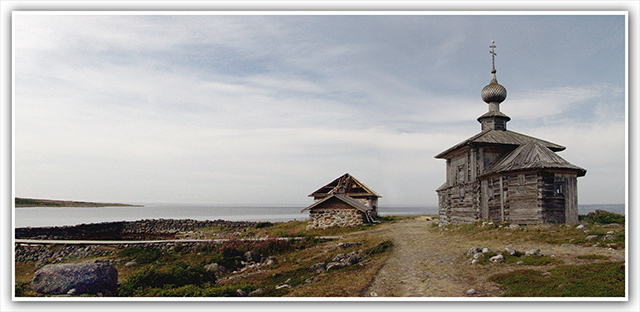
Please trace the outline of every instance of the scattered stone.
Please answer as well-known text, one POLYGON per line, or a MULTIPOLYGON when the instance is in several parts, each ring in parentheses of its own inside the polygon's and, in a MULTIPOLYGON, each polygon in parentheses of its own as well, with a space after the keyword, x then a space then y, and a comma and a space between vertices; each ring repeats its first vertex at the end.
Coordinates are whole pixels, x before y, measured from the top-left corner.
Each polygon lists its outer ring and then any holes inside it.
POLYGON ((331 262, 326 265, 326 271, 328 271, 334 268, 340 268, 344 266, 341 262, 331 262))
POLYGON ((321 273, 327 271, 326 264, 324 263, 318 263, 313 265, 309 268, 309 270, 310 272, 315 273, 321 273))
POLYGON ((482 248, 482 253, 490 253, 493 251, 489 248, 487 247, 483 247, 485 248, 482 248))
POLYGON ((268 266, 269 265, 277 264, 277 258, 274 256, 269 256, 266 260, 264 264, 268 266))
POLYGON ((468 289, 465 293, 468 295, 473 295, 477 293, 477 291, 475 289, 471 288, 472 289, 468 289))
POLYGON ((504 256, 501 254, 499 254, 490 258, 490 261, 495 263, 500 262, 504 260, 504 256))
POLYGON ((473 256, 473 255, 478 253, 482 253, 482 248, 477 247, 473 247, 467 252, 467 256, 473 256))
POLYGON ((510 224, 509 227, 511 229, 518 229, 520 226, 517 224, 510 224))
POLYGON ((341 243, 343 242, 339 243, 338 242, 337 246, 342 248, 345 249, 349 248, 349 247, 361 245, 360 244, 359 242, 349 242, 341 243))
POLYGON ((116 268, 109 264, 95 263, 69 263, 67 264, 52 264, 44 266, 35 273, 31 284, 33 289, 39 293, 55 295, 67 294, 73 290, 72 294, 88 294, 107 293, 112 291, 116 288, 118 273, 116 268))
POLYGON ((517 251, 514 249, 509 245, 510 246, 505 247, 505 250, 512 256, 516 255, 517 251))
POLYGON ((372 297, 376 297, 379 295, 375 292, 371 292, 370 295, 372 297))
POLYGON ((473 259, 471 262, 472 265, 474 265, 480 262, 479 261, 478 259, 473 259))
POLYGON ((131 260, 133 261, 130 261, 126 263, 125 262, 125 267, 132 267, 137 265, 137 262, 135 260, 131 260))
POLYGON ((602 241, 611 241, 615 240, 616 237, 613 235, 607 234, 609 235, 605 235, 602 239, 602 241))
POLYGON ((523 261, 519 261, 515 264, 520 265, 524 263, 523 261))
POLYGON ((281 289, 290 289, 291 287, 291 286, 287 284, 282 284, 284 285, 279 285, 275 287, 276 290, 281 289))
POLYGON ((577 224, 576 229, 581 230, 582 230, 586 227, 582 224, 579 225, 578 226, 577 224))
POLYGON ((598 236, 596 235, 588 235, 587 237, 586 235, 586 240, 589 241, 596 239, 597 239, 598 236))
POLYGON ((265 290, 261 287, 249 293, 248 296, 254 296, 262 294, 264 291, 265 290))
POLYGON ((532 249, 525 252, 525 256, 534 256, 532 255, 542 256, 541 250, 539 249, 532 249))
POLYGON ((236 293, 239 297, 246 297, 247 295, 247 294, 244 290, 240 289, 238 289, 237 288, 236 293))
POLYGON ((478 259, 484 257, 484 254, 482 253, 476 253, 478 254, 474 254, 473 257, 474 259, 478 259))

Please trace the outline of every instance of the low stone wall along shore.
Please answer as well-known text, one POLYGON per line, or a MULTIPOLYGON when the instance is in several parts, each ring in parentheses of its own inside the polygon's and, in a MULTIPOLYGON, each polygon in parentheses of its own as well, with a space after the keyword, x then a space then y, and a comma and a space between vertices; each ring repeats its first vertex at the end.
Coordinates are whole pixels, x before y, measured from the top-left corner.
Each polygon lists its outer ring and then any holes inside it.
POLYGON ((15 238, 22 239, 76 240, 99 240, 140 239, 168 239, 173 238, 177 234, 204 228, 214 227, 218 226, 238 230, 249 227, 253 227, 258 222, 241 221, 209 220, 203 221, 187 219, 178 220, 168 219, 148 219, 150 220, 129 221, 88 224, 83 224, 74 226, 23 228, 15 228, 15 238))

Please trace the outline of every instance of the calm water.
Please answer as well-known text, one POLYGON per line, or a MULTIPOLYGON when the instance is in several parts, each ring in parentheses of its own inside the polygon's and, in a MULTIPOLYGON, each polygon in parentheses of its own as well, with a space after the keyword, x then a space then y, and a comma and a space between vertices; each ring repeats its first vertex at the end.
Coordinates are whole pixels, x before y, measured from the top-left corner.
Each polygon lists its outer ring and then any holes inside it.
MULTIPOLYGON (((272 206, 268 207, 242 206, 223 206, 201 205, 171 204, 145 204, 144 207, 93 207, 89 208, 73 207, 48 207, 18 208, 14 209, 15 221, 15 227, 37 227, 74 225, 86 223, 96 223, 118 221, 133 221, 147 219, 180 219, 213 220, 221 219, 232 221, 269 221, 273 222, 297 220, 307 220, 308 212, 300 212, 306 207, 300 206, 272 206)), ((394 216, 437 214, 437 207, 379 207, 380 215, 385 216, 394 216)), ((581 215, 598 209, 625 214, 625 205, 581 205, 578 210, 581 215)))

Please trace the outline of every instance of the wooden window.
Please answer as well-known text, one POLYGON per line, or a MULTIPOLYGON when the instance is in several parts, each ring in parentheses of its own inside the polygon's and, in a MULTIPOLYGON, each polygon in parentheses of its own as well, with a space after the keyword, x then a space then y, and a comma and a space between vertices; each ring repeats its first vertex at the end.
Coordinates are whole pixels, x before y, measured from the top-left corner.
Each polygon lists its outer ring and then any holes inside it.
POLYGON ((560 176, 556 176, 554 180, 554 195, 559 196, 563 196, 563 195, 565 191, 565 182, 564 178, 560 176))
POLYGON ((525 182, 526 182, 524 174, 519 174, 518 177, 518 193, 526 193, 525 182))
POLYGON ((461 184, 465 182, 465 169, 464 171, 465 166, 464 164, 458 166, 457 169, 456 179, 459 184, 461 184))

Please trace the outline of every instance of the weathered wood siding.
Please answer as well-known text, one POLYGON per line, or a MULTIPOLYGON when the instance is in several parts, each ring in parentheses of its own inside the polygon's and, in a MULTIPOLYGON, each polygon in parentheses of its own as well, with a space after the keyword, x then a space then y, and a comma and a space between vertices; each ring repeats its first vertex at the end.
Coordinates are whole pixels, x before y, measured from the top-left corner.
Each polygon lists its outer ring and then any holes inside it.
POLYGON ((538 175, 534 173, 520 173, 518 174, 512 174, 505 176, 508 184, 507 190, 509 217, 507 221, 513 224, 538 224, 542 222, 542 210, 541 203, 538 196, 538 190, 539 182, 538 175))

